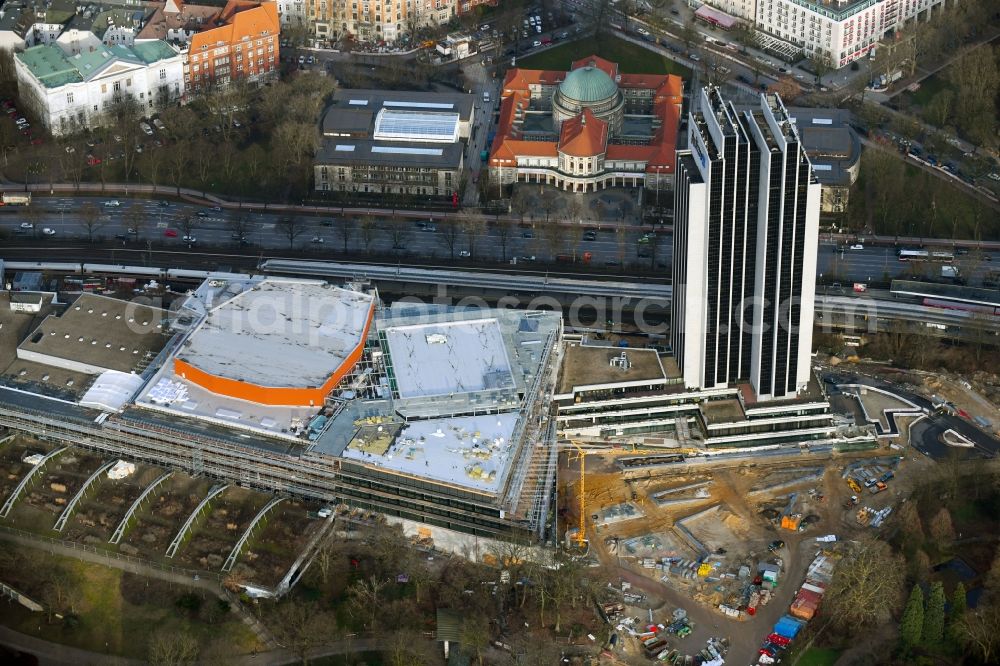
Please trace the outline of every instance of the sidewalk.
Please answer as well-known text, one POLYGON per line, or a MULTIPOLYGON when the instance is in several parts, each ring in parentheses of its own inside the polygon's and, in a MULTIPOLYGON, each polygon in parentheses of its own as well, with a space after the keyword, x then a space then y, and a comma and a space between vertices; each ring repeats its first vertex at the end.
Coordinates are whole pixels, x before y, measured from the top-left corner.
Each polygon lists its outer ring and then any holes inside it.
POLYGON ((170 572, 148 564, 143 564, 132 559, 124 560, 109 555, 80 548, 72 548, 57 541, 31 537, 12 532, 8 529, 0 529, 0 541, 9 541, 26 547, 39 549, 60 556, 69 557, 176 584, 199 588, 229 602, 232 609, 253 632, 261 642, 273 648, 279 646, 269 631, 234 598, 222 588, 217 580, 203 579, 186 574, 170 572))
POLYGON ((141 666, 146 662, 138 660, 84 650, 47 641, 24 634, 4 626, 0 626, 0 644, 21 652, 32 654, 37 657, 39 666, 141 666))

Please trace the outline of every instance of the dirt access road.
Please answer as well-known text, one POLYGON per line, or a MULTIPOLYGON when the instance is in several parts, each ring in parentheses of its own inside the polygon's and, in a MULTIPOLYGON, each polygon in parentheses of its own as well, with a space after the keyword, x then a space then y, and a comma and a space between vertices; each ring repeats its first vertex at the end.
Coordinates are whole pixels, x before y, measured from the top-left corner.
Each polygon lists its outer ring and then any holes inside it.
POLYGON ((731 644, 726 662, 738 665, 754 663, 759 648, 772 626, 787 610, 805 575, 806 570, 816 551, 814 537, 790 533, 784 537, 787 547, 777 554, 784 559, 785 571, 778 590, 768 605, 759 610, 756 616, 745 622, 733 620, 697 602, 682 592, 666 584, 619 564, 617 558, 600 549, 596 551, 607 571, 630 583, 633 589, 644 593, 656 621, 664 622, 676 607, 684 608, 695 623, 695 629, 686 639, 671 642, 679 649, 686 649, 692 654, 703 648, 709 637, 729 637, 731 644))

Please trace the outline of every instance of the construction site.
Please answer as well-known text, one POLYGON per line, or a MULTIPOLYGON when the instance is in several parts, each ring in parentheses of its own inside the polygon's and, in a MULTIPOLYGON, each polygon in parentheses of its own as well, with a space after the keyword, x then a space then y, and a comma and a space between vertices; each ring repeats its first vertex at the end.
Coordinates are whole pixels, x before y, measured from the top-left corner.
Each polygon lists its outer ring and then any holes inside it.
MULTIPOLYGON (((806 566, 816 548, 831 547, 864 531, 883 529, 901 493, 898 483, 911 484, 910 470, 927 464, 926 459, 905 460, 897 452, 906 448, 905 429, 902 435, 883 439, 878 448, 859 451, 777 450, 756 455, 728 456, 704 463, 694 453, 633 447, 609 448, 572 441, 559 461, 559 525, 565 549, 618 573, 622 586, 608 591, 605 608, 609 621, 623 637, 620 649, 627 653, 681 663, 685 655, 700 654, 706 661, 725 653, 726 646, 713 641, 720 632, 710 630, 724 620, 745 623, 752 634, 758 614, 772 622, 774 613, 787 613, 806 566)), ((863 403, 871 416, 886 419, 882 410, 902 407, 884 397, 870 401, 863 403)), ((811 618, 819 603, 804 596, 796 612, 802 622, 811 618)), ((726 635, 744 631, 731 628, 726 635)))
MULTIPOLYGON (((127 301, 89 294, 26 301, 20 296, 1 304, 0 357, 9 360, 8 373, 0 376, 0 425, 41 442, 40 456, 68 446, 78 452, 59 478, 27 494, 25 506, 38 505, 56 516, 61 501, 71 502, 79 484, 95 483, 74 503, 86 508, 77 521, 69 516, 60 529, 118 531, 116 545, 171 560, 171 565, 210 569, 227 564, 243 530, 259 516, 261 527, 297 499, 324 508, 344 504, 361 511, 376 511, 403 522, 434 525, 435 537, 462 549, 484 535, 540 540, 550 536, 557 448, 548 409, 561 352, 562 319, 555 312, 479 310, 383 303, 369 282, 336 286, 323 281, 219 273, 174 296, 170 311, 129 307, 127 301), (149 480, 158 487, 130 511, 131 487, 105 497, 96 469, 120 459, 134 465, 145 483, 149 467, 174 475, 149 480), (72 343, 82 351, 74 360, 62 348, 72 343), (127 525, 111 527, 122 510, 127 525)), ((20 456, 13 456, 11 475, 21 472, 20 456)), ((273 569, 265 554, 257 554, 263 569, 273 569)), ((290 538, 308 532, 297 525, 290 538)), ((6 497, 22 494, 11 486, 6 497)))

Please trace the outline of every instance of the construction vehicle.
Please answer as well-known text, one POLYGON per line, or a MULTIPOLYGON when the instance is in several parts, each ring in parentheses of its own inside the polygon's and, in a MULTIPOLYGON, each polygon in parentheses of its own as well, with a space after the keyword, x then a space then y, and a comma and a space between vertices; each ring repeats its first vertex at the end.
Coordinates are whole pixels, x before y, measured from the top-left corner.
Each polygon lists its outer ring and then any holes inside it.
POLYGON ((848 476, 847 481, 848 486, 856 493, 860 493, 862 490, 860 486, 854 478, 848 476))

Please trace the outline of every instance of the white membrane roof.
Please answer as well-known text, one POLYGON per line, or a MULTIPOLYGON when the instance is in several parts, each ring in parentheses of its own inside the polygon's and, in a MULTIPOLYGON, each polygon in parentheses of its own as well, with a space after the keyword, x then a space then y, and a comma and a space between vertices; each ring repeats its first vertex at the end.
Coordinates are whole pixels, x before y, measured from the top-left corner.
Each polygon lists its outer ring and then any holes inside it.
POLYGON ((383 328, 397 391, 401 398, 444 396, 488 390, 513 388, 515 384, 507 351, 498 321, 493 318, 383 328))
POLYGON ((519 415, 517 411, 497 414, 420 420, 405 425, 385 455, 374 455, 349 446, 344 452, 343 456, 381 467, 484 491, 495 492, 505 477, 513 456, 511 437, 519 415))
POLYGON ((360 344, 373 304, 371 295, 339 288, 315 280, 290 280, 269 278, 209 310, 208 315, 183 345, 177 357, 204 371, 214 375, 271 387, 319 387, 344 363, 349 354, 360 344))

